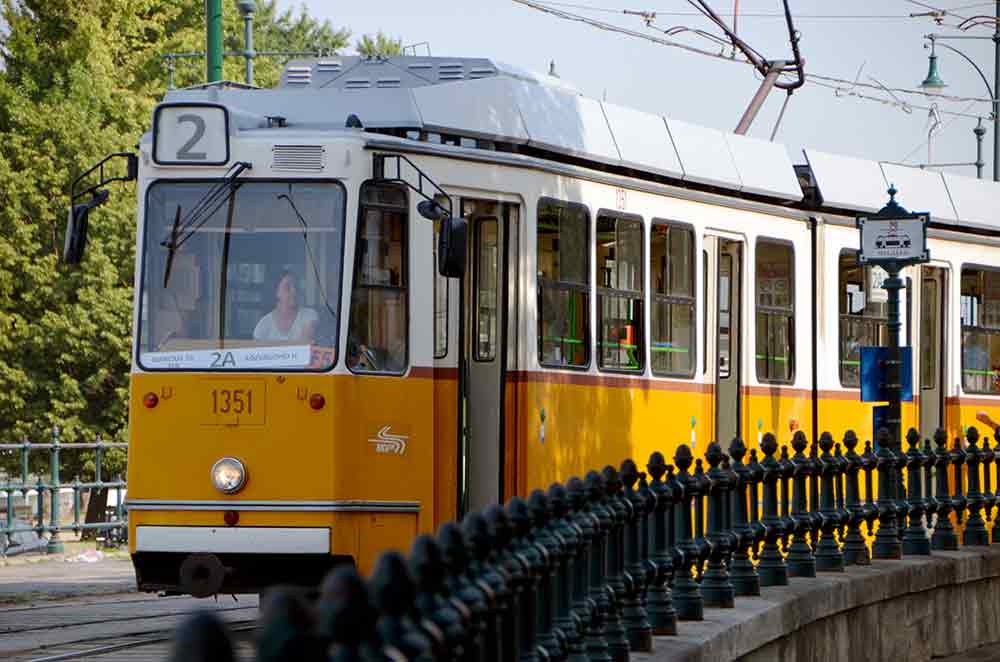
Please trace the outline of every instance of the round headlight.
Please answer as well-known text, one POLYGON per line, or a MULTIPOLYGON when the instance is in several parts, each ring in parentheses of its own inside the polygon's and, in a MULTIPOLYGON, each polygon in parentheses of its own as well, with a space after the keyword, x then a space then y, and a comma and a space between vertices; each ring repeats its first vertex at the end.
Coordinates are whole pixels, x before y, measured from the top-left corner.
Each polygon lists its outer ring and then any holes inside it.
POLYGON ((234 494, 240 490, 246 485, 247 475, 244 465, 238 459, 230 457, 226 457, 217 461, 213 466, 211 472, 213 485, 220 491, 226 494, 234 494))

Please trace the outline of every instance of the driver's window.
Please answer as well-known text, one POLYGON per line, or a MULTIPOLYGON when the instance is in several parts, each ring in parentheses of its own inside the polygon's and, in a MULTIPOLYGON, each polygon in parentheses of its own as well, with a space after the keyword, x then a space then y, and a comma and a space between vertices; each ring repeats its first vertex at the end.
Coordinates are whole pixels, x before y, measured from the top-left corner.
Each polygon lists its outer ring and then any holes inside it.
POLYGON ((347 353, 348 366, 353 372, 401 373, 405 370, 408 358, 407 263, 407 198, 405 189, 395 185, 368 183, 361 188, 361 202, 354 267, 354 287, 351 300, 351 311, 347 353))

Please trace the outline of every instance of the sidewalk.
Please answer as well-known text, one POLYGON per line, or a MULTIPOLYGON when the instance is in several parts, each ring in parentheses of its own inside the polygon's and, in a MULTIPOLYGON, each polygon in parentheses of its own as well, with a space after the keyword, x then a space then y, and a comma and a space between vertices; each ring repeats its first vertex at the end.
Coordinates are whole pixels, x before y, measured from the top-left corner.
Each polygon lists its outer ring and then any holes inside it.
POLYGON ((6 562, 0 562, 0 605, 25 604, 38 601, 64 599, 72 597, 130 593, 137 592, 134 570, 127 553, 113 551, 109 553, 102 551, 99 560, 93 549, 84 552, 77 548, 65 554, 49 555, 26 554, 22 556, 8 558, 6 562))

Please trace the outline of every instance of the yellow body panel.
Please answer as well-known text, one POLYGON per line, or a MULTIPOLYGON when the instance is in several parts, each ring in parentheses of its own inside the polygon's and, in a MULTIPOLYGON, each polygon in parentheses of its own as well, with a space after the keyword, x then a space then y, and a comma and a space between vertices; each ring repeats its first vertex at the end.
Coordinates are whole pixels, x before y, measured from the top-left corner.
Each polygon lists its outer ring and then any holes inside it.
MULTIPOLYGON (((320 375, 196 375, 180 373, 133 374, 128 477, 130 500, 197 501, 226 502, 227 506, 216 511, 132 511, 130 527, 140 524, 221 525, 224 509, 240 512, 239 525, 279 526, 332 526, 332 554, 353 556, 364 569, 373 556, 387 548, 407 548, 416 532, 432 531, 435 521, 435 429, 433 380, 422 377, 397 378, 320 375), (340 501, 418 502, 419 513, 352 512, 240 511, 244 501, 340 501), (219 425, 209 391, 231 387, 254 388, 254 405, 264 410, 249 424, 234 417, 219 425), (248 482, 238 494, 224 495, 214 488, 209 472, 214 462, 223 456, 235 456, 247 466, 248 482), (407 436, 405 454, 381 452, 373 441, 386 426, 390 434, 407 436), (318 411, 309 406, 311 395, 322 394, 326 404, 318 411), (151 410, 142 404, 146 393, 155 393, 160 401, 151 410)), ((134 553, 135 535, 129 537, 134 553)))

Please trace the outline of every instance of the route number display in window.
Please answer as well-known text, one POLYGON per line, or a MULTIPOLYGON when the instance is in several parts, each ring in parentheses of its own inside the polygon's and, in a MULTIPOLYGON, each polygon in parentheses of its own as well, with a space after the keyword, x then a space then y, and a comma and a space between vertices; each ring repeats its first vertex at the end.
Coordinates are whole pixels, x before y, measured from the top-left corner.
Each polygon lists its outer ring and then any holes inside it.
POLYGON ((157 107, 154 116, 154 161, 160 165, 223 165, 229 161, 229 137, 227 109, 211 104, 167 104, 157 107))

